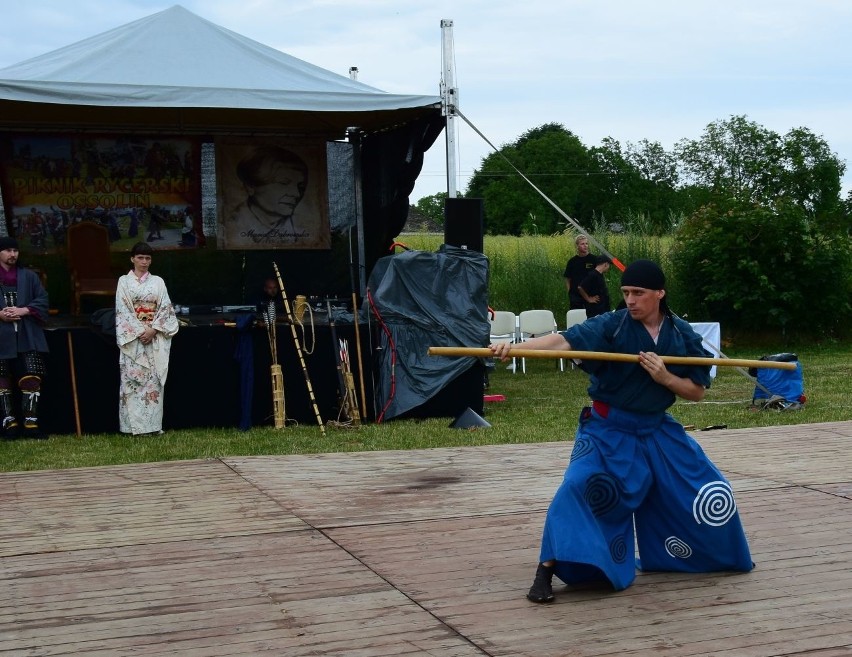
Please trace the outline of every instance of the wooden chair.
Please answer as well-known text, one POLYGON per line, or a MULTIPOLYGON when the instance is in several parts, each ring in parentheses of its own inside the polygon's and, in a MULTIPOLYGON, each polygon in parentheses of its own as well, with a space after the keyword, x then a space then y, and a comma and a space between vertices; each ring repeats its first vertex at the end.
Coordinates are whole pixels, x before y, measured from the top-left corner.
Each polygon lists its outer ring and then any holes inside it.
POLYGON ((68 227, 66 240, 68 259, 72 282, 71 309, 72 314, 79 315, 81 311, 81 296, 114 296, 117 288, 117 276, 112 272, 111 264, 109 235, 107 228, 91 221, 84 221, 68 227))

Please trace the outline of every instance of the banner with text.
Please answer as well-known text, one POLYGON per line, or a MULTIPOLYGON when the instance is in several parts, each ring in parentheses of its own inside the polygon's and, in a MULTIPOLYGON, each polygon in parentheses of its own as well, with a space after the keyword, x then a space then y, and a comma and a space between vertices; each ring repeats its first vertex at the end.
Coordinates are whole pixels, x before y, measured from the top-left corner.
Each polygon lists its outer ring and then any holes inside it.
POLYGON ((112 251, 128 251, 137 241, 148 241, 157 249, 193 248, 204 244, 200 212, 200 140, 186 137, 154 137, 90 135, 1 134, 0 139, 0 177, 8 231, 18 239, 21 249, 44 253, 65 245, 65 234, 69 225, 82 221, 95 221, 108 229, 112 251))

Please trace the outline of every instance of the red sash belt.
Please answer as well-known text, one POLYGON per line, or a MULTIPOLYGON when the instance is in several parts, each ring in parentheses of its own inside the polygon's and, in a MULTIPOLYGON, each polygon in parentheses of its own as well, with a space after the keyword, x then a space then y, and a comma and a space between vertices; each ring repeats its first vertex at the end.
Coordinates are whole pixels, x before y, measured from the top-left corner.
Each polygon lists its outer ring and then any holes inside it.
POLYGON ((593 409, 603 418, 607 418, 610 408, 609 404, 601 401, 593 400, 592 405, 593 409))

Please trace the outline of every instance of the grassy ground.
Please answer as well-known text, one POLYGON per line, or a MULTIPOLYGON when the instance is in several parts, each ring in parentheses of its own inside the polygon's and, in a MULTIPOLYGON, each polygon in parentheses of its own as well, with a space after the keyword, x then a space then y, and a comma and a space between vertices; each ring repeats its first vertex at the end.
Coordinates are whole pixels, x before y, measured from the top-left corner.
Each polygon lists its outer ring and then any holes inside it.
MULTIPOLYGON (((0 441, 0 471, 20 471, 246 455, 287 454, 429 448, 472 445, 560 441, 572 439, 578 414, 587 401, 587 377, 579 370, 558 371, 555 361, 527 360, 527 374, 509 372, 499 362, 489 376, 489 394, 504 394, 506 401, 486 404, 485 419, 493 426, 470 431, 448 428, 452 418, 394 421, 347 429, 329 426, 324 437, 315 425, 282 429, 256 428, 244 433, 234 429, 208 429, 172 431, 157 437, 132 437, 117 435, 52 436, 49 440, 0 441)), ((852 420, 852 402, 848 396, 852 359, 852 344, 838 344, 787 349, 798 354, 803 366, 807 404, 799 411, 749 411, 754 385, 734 368, 719 368, 717 377, 702 403, 677 402, 671 412, 681 423, 699 428, 722 424, 731 429, 765 426, 852 420)), ((726 354, 733 358, 758 358, 766 352, 728 350, 726 354)))

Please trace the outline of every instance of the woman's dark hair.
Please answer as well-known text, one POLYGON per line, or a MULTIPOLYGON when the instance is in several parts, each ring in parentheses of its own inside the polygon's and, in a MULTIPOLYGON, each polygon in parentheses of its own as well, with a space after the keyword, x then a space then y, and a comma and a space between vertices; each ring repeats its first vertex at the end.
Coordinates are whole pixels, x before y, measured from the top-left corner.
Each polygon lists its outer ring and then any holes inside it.
POLYGON ((138 242, 134 244, 131 250, 131 257, 138 255, 153 255, 154 251, 152 247, 146 242, 138 242))

